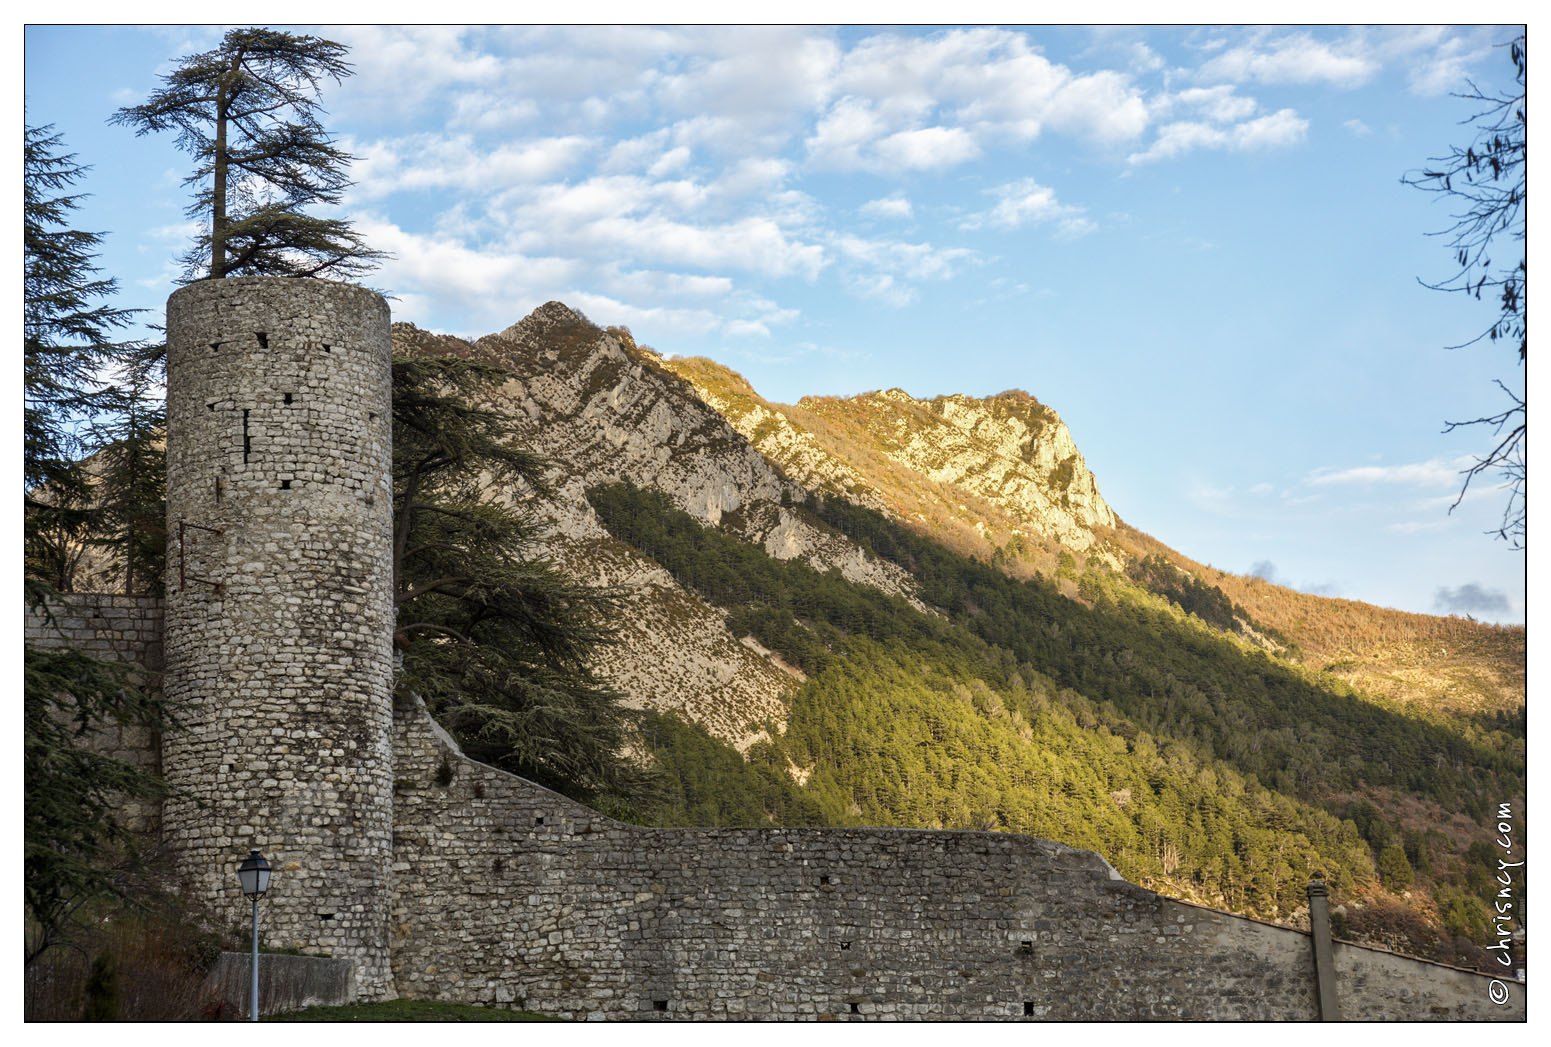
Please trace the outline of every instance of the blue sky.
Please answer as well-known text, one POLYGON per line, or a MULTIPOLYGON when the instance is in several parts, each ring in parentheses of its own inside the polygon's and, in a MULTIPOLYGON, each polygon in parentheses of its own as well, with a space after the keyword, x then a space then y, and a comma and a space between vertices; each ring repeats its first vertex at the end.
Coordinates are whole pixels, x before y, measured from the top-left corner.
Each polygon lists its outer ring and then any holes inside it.
MULTIPOLYGON (((1512 86, 1504 28, 508 29, 326 27, 306 29, 350 45, 357 74, 324 94, 329 126, 358 160, 345 209, 374 245, 397 255, 371 282, 394 296, 395 318, 466 337, 497 331, 555 297, 665 353, 708 355, 735 368, 773 401, 898 386, 917 396, 1025 389, 1060 412, 1118 514, 1184 553, 1224 569, 1267 574, 1286 585, 1416 611, 1523 621, 1524 557, 1482 534, 1500 517, 1502 493, 1482 482, 1451 516, 1461 468, 1486 447, 1484 432, 1441 434, 1442 422, 1499 410, 1497 376, 1522 389, 1522 373, 1503 349, 1445 350, 1487 326, 1492 310, 1418 285, 1448 277, 1447 207, 1399 180, 1468 135, 1469 106, 1449 96, 1470 77, 1487 90, 1512 86)), ((167 136, 142 138, 105 122, 116 108, 142 101, 176 58, 215 45, 216 29, 35 27, 25 31, 27 122, 54 125, 90 172, 78 226, 106 231, 103 268, 121 281, 121 304, 160 309, 189 231, 181 179, 188 164, 167 136)))

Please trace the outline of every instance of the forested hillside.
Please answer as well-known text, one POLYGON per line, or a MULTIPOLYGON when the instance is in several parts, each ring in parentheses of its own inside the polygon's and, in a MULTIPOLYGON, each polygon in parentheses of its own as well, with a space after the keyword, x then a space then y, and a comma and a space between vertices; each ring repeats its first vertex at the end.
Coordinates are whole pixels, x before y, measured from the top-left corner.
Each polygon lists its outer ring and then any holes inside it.
POLYGON ((1295 916, 1310 872, 1325 872, 1350 925, 1412 951, 1470 962, 1489 918, 1469 834, 1444 829, 1483 823, 1497 796, 1523 796, 1522 739, 1505 727, 1472 738, 1307 676, 1164 605, 1152 610, 1108 595, 1119 580, 1092 573, 1081 580, 1092 606, 1066 599, 1047 583, 1020 580, 956 554, 869 511, 832 498, 814 504, 814 517, 911 571, 937 615, 801 565, 778 562, 725 533, 702 526, 652 492, 612 485, 588 495, 612 533, 652 556, 684 584, 730 610, 729 629, 748 632, 810 674, 794 697, 786 734, 750 755, 750 768, 719 782, 671 756, 687 744, 671 734, 661 748, 687 809, 722 818, 807 825, 815 804, 829 824, 880 824, 1020 831, 1098 850, 1128 878, 1168 893, 1272 919, 1295 916), (722 788, 740 800, 718 808, 705 800, 722 788), (1431 829, 1405 816, 1409 808, 1428 812, 1431 829), (791 768, 800 790, 770 771, 791 768))

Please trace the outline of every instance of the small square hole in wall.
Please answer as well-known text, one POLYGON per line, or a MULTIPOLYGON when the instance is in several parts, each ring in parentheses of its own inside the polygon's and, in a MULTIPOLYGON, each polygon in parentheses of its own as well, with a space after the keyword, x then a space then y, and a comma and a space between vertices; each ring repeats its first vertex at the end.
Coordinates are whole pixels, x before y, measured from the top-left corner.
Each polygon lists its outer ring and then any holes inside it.
POLYGON ((821 875, 819 878, 820 885, 832 885, 832 877, 829 875, 821 875))
POLYGON ((335 918, 335 914, 330 912, 331 913, 318 913, 317 916, 320 921, 331 921, 335 918))
POLYGON ((852 942, 847 940, 840 942, 840 949, 843 951, 849 951, 852 947, 852 942))
POLYGON ((290 490, 292 485, 292 481, 288 479, 280 481, 280 490, 290 490))
POLYGON ((293 394, 289 392, 283 394, 283 401, 284 405, 291 405, 293 402, 293 394))
POLYGON ((268 340, 267 333, 263 332, 256 332, 256 336, 261 350, 268 350, 268 340))
POLYGON ((1022 940, 1019 949, 1020 953, 1025 954, 1033 954, 1033 940, 1022 940))
POLYGON ((849 1014, 859 1014, 859 1005, 856 1001, 849 1004, 849 1014))
POLYGON ((665 999, 661 1000, 652 1000, 652 1009, 657 1012, 666 1012, 668 1008, 668 1001, 665 999))
POLYGON ((221 345, 219 341, 209 343, 209 345, 212 350, 219 350, 221 345))
POLYGON ((534 826, 543 826, 545 823, 545 816, 536 816, 534 820, 534 826))
POLYGON ((217 406, 215 402, 208 403, 208 408, 211 412, 215 412, 217 406))
POLYGON ((1023 1007, 1023 1012, 1024 1016, 1034 1016, 1034 1003, 1031 1001, 1025 1001, 1023 1007))
POLYGON ((325 343, 321 346, 325 352, 331 352, 331 348, 332 348, 330 344, 325 343))

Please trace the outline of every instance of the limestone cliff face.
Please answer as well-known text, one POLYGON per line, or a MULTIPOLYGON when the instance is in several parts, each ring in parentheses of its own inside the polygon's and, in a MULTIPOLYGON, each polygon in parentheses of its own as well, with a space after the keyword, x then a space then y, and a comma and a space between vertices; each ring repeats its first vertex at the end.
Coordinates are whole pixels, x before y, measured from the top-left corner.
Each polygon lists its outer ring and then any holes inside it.
POLYGON ((1097 490, 1097 484, 1058 414, 1026 393, 1014 391, 979 400, 959 394, 918 401, 898 388, 842 400, 805 398, 798 405, 816 413, 848 412, 858 416, 884 455, 927 477, 988 499, 1013 512, 1037 534, 1052 538, 1069 549, 1084 550, 1094 543, 1093 528, 1115 526, 1116 516, 1097 490))
POLYGON ((501 333, 470 342, 395 325, 397 350, 471 356, 497 363, 512 374, 490 405, 513 419, 519 440, 550 462, 556 499, 534 507, 547 524, 543 553, 576 577, 617 588, 626 595, 619 643, 609 650, 598 669, 638 707, 677 712, 742 750, 785 720, 786 701, 799 680, 778 659, 728 633, 725 613, 682 588, 659 566, 611 538, 584 497, 590 487, 622 481, 665 492, 678 507, 707 523, 729 529, 780 559, 800 558, 820 570, 838 570, 848 579, 914 600, 913 587, 904 572, 803 519, 782 505, 801 501, 805 492, 782 477, 690 384, 664 368, 656 354, 636 348, 626 334, 603 331, 560 303, 551 302, 501 333))
POLYGON ((983 399, 954 395, 919 401, 898 388, 849 398, 809 397, 792 406, 767 403, 740 377, 708 359, 673 359, 664 363, 687 380, 789 478, 813 490, 833 491, 888 514, 922 521, 947 519, 1000 544, 1020 535, 1045 540, 1072 551, 1090 551, 1118 564, 1097 533, 1118 523, 1059 415, 1028 394, 1014 391, 983 399))
POLYGON ((636 348, 627 335, 603 331, 558 302, 550 302, 502 333, 478 340, 477 349, 517 375, 502 393, 505 405, 520 421, 531 448, 557 464, 557 480, 584 488, 621 480, 662 491, 680 508, 711 525, 726 525, 779 559, 800 558, 819 570, 838 569, 847 579, 909 597, 914 588, 902 570, 862 553, 856 546, 799 518, 781 505, 804 497, 801 489, 782 479, 768 462, 726 418, 704 402, 691 384, 664 367, 657 354, 636 348))

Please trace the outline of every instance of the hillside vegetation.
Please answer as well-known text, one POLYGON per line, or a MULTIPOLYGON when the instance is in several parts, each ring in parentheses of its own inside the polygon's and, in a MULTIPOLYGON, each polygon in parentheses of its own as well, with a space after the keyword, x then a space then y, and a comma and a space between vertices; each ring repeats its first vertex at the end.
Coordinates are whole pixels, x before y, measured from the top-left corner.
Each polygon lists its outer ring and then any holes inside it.
POLYGON ((1105 591, 1119 582, 1092 574, 1082 581, 1093 605, 1068 600, 1047 582, 1018 580, 948 550, 875 513, 833 498, 814 504, 814 517, 910 571, 937 614, 923 613, 899 599, 799 564, 779 562, 716 528, 706 528, 653 492, 616 485, 589 491, 589 499, 613 534, 651 556, 681 582, 729 611, 728 628, 750 634, 809 674, 793 699, 786 733, 751 752, 744 768, 727 764, 725 783, 709 780, 706 752, 685 773, 684 740, 670 737, 664 766, 691 807, 657 813, 672 822, 690 813, 719 822, 813 824, 815 804, 828 824, 878 824, 1025 832, 1100 851, 1128 879, 1176 895, 1275 920, 1296 916, 1310 871, 1324 871, 1340 898, 1354 904, 1383 895, 1386 852, 1392 887, 1430 887, 1429 910, 1406 921, 1384 920, 1376 935, 1418 952, 1469 961, 1488 919, 1484 894, 1470 891, 1469 839, 1407 828, 1400 798, 1440 819, 1460 810, 1480 825, 1496 797, 1523 795, 1523 749, 1506 729, 1473 738, 1319 682, 1166 606, 1149 609, 1105 591), (738 800, 707 804, 723 788, 738 800), (780 780, 783 767, 805 785, 780 780))

